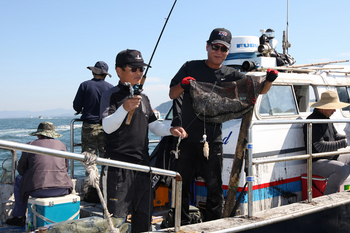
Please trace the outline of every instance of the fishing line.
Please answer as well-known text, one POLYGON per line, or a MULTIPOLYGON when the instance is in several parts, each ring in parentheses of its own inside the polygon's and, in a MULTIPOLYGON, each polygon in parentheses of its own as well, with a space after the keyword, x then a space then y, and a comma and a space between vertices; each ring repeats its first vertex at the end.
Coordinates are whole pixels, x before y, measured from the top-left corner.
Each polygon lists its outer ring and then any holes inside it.
POLYGON ((177 1, 178 0, 175 0, 166 20, 166 21, 163 27, 159 37, 156 43, 155 47, 153 51, 149 62, 145 72, 143 76, 143 83, 141 80, 141 89, 145 81, 147 74, 149 68, 156 50, 157 48, 163 33, 169 19, 175 5, 177 1))
MULTIPOLYGON (((191 122, 189 123, 185 129, 186 130, 187 130, 189 126, 193 123, 196 118, 200 118, 198 116, 202 113, 204 113, 203 115, 204 121, 203 120, 204 126, 204 133, 206 133, 205 121, 205 108, 204 106, 203 112, 201 112, 195 113, 195 116, 191 122)), ((215 81, 213 86, 209 94, 209 96, 211 96, 218 82, 219 81, 221 80, 222 72, 222 68, 221 66, 220 72, 218 76, 216 81, 215 81)), ((204 105, 205 107, 208 102, 209 98, 208 98, 205 103, 204 105)))
MULTIPOLYGON (((152 53, 151 57, 145 72, 142 78, 141 82, 138 86, 141 91, 142 89, 142 87, 145 81, 147 73, 158 45, 163 33, 169 19, 172 12, 177 1, 178 0, 175 0, 170 11, 160 34, 160 36, 159 36, 154 49, 152 53)), ((152 168, 150 164, 149 168, 150 168, 149 172, 150 176, 150 185, 149 189, 150 189, 149 198, 150 196, 149 205, 149 214, 152 222, 151 204, 152 200, 152 168)), ((148 228, 149 230, 150 228, 150 224, 148 228)), ((151 224, 151 222, 148 223, 151 224)))

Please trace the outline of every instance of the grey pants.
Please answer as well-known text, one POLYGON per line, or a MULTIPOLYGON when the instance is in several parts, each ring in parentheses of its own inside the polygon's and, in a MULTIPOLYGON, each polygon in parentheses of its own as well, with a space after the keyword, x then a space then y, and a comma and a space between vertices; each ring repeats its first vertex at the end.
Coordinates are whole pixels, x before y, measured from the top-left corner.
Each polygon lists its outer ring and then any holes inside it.
POLYGON ((350 174, 350 154, 344 154, 339 156, 337 160, 320 159, 312 163, 312 166, 313 174, 327 178, 328 178, 327 185, 324 192, 324 195, 335 193, 339 190, 340 185, 343 184, 346 179, 350 174))

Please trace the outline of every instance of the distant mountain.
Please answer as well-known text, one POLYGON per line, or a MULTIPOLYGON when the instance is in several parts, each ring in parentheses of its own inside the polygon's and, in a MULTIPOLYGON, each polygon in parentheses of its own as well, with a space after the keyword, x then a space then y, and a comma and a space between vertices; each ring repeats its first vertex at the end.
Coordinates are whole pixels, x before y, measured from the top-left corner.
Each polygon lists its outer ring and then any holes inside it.
MULTIPOLYGON (((74 115, 75 111, 72 109, 64 109, 60 108, 58 109, 54 109, 42 111, 0 111, 0 118, 39 118, 41 115, 43 118, 52 117, 56 117, 71 116, 72 118, 76 117, 74 115)), ((165 115, 168 111, 172 105, 172 101, 168 101, 168 102, 163 103, 156 107, 155 109, 159 111, 162 115, 165 115)))
POLYGON ((58 108, 60 109, 56 109, 41 111, 0 111, 0 118, 39 118, 39 116, 41 116, 45 118, 48 117, 52 117, 71 116, 73 119, 75 111, 74 110, 64 109, 58 108))
POLYGON ((154 109, 158 110, 162 115, 165 115, 168 111, 172 105, 172 100, 169 101, 161 104, 154 109))

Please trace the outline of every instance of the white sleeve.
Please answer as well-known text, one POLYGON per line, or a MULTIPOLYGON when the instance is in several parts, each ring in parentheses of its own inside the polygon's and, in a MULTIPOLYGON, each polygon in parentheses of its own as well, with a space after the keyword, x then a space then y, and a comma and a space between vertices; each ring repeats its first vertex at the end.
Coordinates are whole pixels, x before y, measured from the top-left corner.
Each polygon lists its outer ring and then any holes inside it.
POLYGON ((166 136, 171 135, 170 130, 171 127, 159 122, 158 120, 157 120, 150 123, 149 124, 149 130, 154 134, 160 136, 166 136))
POLYGON ((110 115, 102 119, 102 123, 103 129, 107 134, 110 134, 117 130, 120 126, 128 113, 124 108, 122 104, 112 115, 110 115))

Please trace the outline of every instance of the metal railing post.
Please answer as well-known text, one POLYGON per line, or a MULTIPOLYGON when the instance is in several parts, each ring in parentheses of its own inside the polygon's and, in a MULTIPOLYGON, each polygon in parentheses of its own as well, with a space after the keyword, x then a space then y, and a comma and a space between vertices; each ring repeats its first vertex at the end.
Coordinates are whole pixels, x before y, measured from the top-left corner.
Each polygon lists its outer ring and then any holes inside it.
MULTIPOLYGON (((70 150, 73 154, 74 152, 74 147, 78 145, 80 144, 75 144, 74 141, 74 123, 77 121, 82 121, 81 119, 77 118, 75 119, 73 119, 70 124, 70 150)), ((71 168, 71 178, 74 179, 74 160, 72 160, 74 159, 70 160, 71 168)))
MULTIPOLYGON (((74 152, 74 123, 76 119, 73 119, 70 124, 70 150, 73 154, 74 152)), ((73 180, 74 176, 74 160, 72 159, 70 160, 71 170, 71 177, 73 180)))
POLYGON ((310 124, 307 124, 307 153, 309 154, 309 158, 307 160, 307 194, 308 202, 311 203, 312 201, 312 123, 308 123, 310 124))
POLYGON ((182 179, 180 174, 178 174, 175 179, 176 179, 176 192, 175 197, 176 201, 175 212, 175 221, 174 228, 175 232, 179 232, 181 224, 181 213, 182 195, 182 179))
POLYGON ((15 181, 15 177, 17 176, 15 176, 17 168, 17 154, 15 150, 11 150, 12 156, 12 164, 11 177, 11 181, 14 185, 15 181))
MULTIPOLYGON (((246 161, 246 162, 248 166, 247 182, 248 182, 248 218, 251 218, 253 215, 253 184, 254 178, 252 170, 252 163, 253 153, 252 134, 252 124, 250 124, 250 126, 248 129, 248 133, 247 138, 248 142, 247 147, 248 153, 248 157, 246 161)), ((244 191, 243 189, 242 193, 244 191)))

